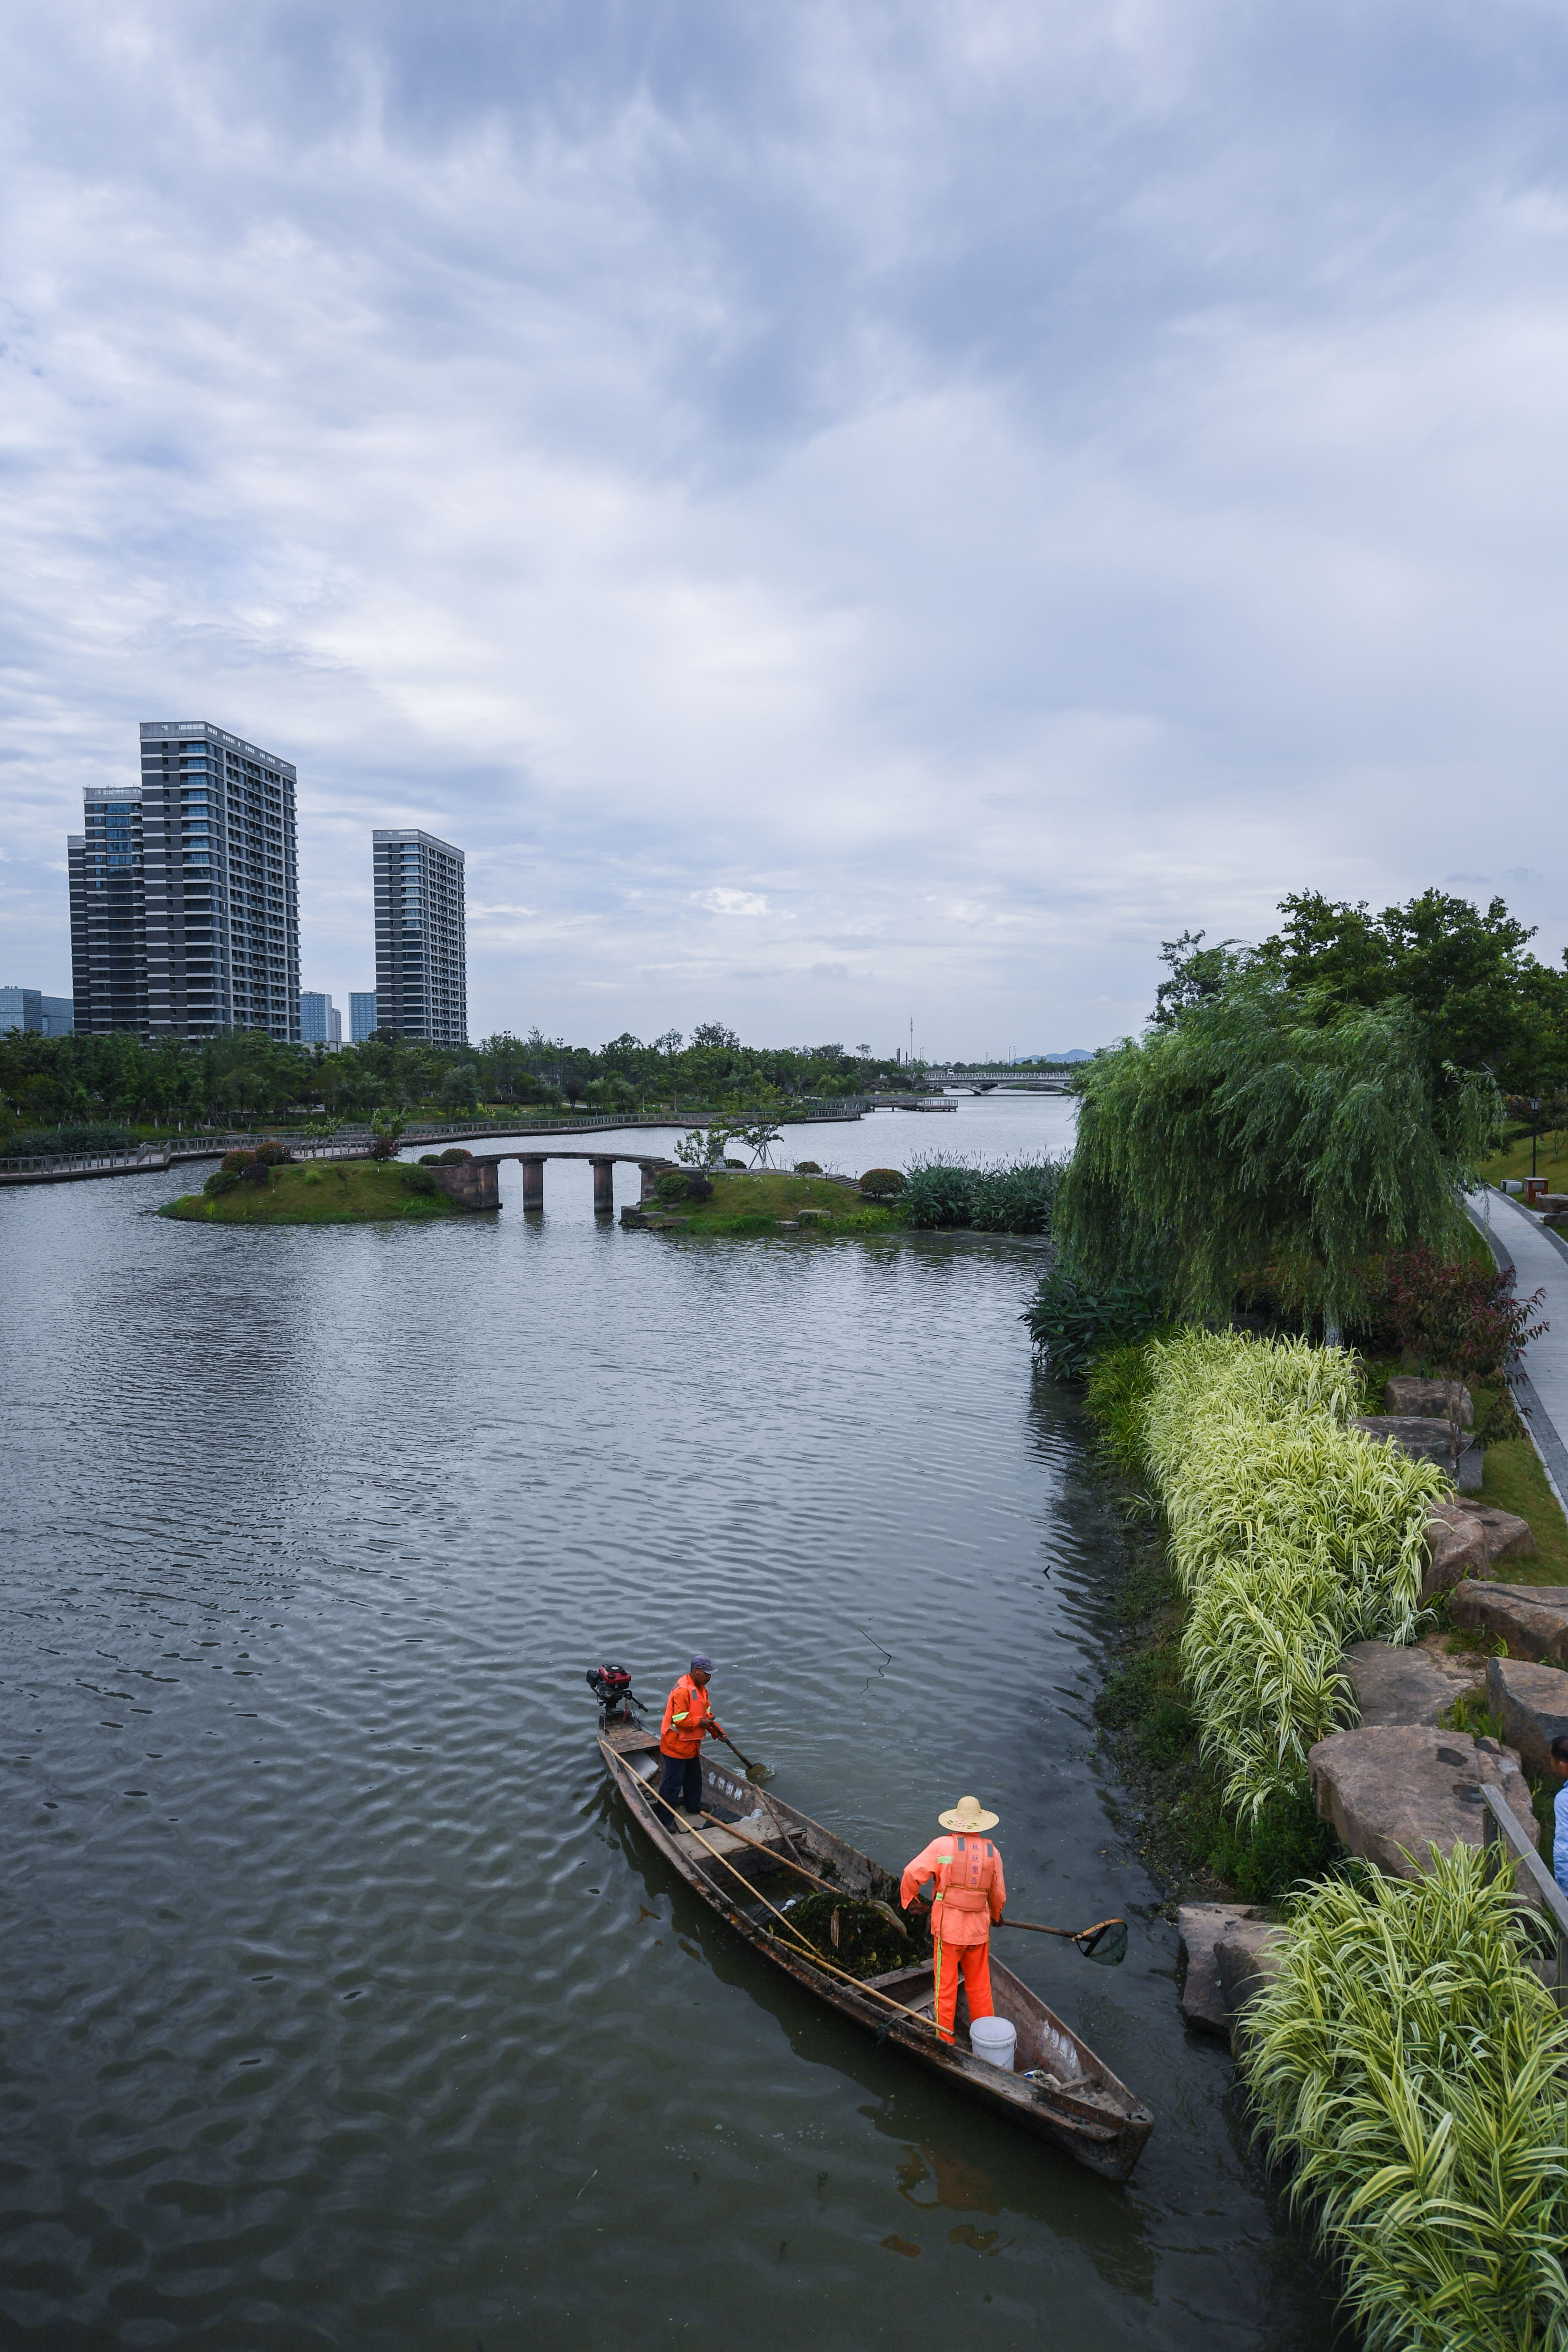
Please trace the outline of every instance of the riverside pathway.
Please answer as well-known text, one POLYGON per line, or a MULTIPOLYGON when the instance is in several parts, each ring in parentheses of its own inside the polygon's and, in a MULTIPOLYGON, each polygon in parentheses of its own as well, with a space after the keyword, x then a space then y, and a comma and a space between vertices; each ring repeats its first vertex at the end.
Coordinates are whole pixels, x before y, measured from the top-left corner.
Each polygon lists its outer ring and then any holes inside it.
POLYGON ((1560 1503, 1568 1510, 1568 1244, 1508 1195, 1489 1186, 1469 1196, 1470 1213, 1486 1234, 1500 1265, 1515 1269, 1517 1295, 1526 1297, 1540 1288, 1545 1292, 1542 1316, 1549 1329, 1524 1350, 1522 1376, 1515 1383, 1530 1412, 1528 1425, 1560 1503))

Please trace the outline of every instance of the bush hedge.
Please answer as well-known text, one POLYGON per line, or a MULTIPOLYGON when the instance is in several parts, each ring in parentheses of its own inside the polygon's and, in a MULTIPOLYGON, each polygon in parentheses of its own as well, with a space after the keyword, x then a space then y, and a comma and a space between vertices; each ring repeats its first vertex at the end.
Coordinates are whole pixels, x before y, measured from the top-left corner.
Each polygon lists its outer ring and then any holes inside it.
POLYGON ((1354 1701, 1337 1663, 1349 1643, 1367 1639, 1408 1642, 1419 1612, 1426 1509, 1447 1488, 1438 1466, 1369 1443, 1344 1424, 1361 1404, 1361 1367, 1347 1350, 1191 1329, 1172 1339, 1146 1342, 1147 1390, 1124 1400, 1122 1416, 1165 1511, 1173 1568, 1189 1607, 1181 1652, 1186 1693, 1202 1727, 1203 1752, 1224 1772, 1224 1801, 1244 1815, 1305 1787, 1309 1748, 1344 1721, 1354 1701))
POLYGON ((1034 1299, 1022 1316, 1045 1370, 1058 1380, 1083 1379, 1096 1355, 1111 1344, 1144 1339, 1164 1318, 1162 1287, 1154 1278, 1131 1276, 1097 1287, 1087 1285, 1066 1265, 1059 1262, 1040 1282, 1034 1299))
POLYGON ((1279 1973, 1247 2011, 1240 2039, 1240 2064, 1275 2150, 1292 2163, 1291 2201, 1316 2209, 1322 2247, 1343 2270, 1352 2313, 1371 2352, 1416 2347, 1447 2352, 1542 2352, 1568 2344, 1568 2289, 1562 2252, 1568 2228, 1568 2145, 1564 2145, 1568 2023, 1530 1967, 1533 1937, 1513 1896, 1511 1870, 1486 1884, 1482 1853, 1462 1843, 1410 1883, 1367 1870, 1322 1883, 1294 1901, 1279 1973))
POLYGON ((0 1156, 20 1158, 100 1151, 127 1150, 133 1148, 136 1139, 123 1127, 87 1124, 50 1129, 18 1131, 0 1140, 0 1156))
POLYGON ((920 1229, 964 1228, 1024 1234, 1047 1233, 1065 1163, 1046 1158, 1005 1162, 990 1167, 935 1160, 917 1161, 907 1173, 899 1202, 907 1223, 920 1229))

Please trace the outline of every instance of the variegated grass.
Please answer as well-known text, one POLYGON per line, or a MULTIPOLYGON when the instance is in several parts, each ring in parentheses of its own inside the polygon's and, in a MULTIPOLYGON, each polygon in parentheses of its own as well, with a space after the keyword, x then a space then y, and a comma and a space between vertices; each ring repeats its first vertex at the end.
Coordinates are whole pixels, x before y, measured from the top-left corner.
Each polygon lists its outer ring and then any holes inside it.
POLYGON ((1508 1871, 1483 1885, 1481 1853, 1462 1843, 1413 1884, 1363 1870, 1355 1880, 1329 1879, 1294 1900, 1279 1975, 1248 2009, 1240 2037, 1240 2064, 1275 2149, 1293 2161, 1292 2201, 1315 2209, 1322 2244, 1343 2266, 1351 2310, 1371 2352, 1563 2352, 1568 2346, 1568 2290, 1562 2262, 1568 2221, 1568 2024, 1527 1963, 1531 1932, 1521 1922, 1508 1871))
POLYGON ((1143 1456, 1167 1517, 1173 1567, 1189 1603, 1182 1664, 1205 1753, 1223 1773, 1223 1800, 1237 1813, 1253 1816, 1272 1797, 1302 1788, 1309 1748, 1353 1715, 1353 1696, 1337 1664, 1346 1644, 1365 1639, 1408 1642, 1417 1625, 1427 1507, 1445 1489, 1440 1472, 1344 1426, 1360 1398, 1360 1373, 1346 1351, 1194 1330, 1146 1348, 1152 1384, 1141 1405, 1143 1456))

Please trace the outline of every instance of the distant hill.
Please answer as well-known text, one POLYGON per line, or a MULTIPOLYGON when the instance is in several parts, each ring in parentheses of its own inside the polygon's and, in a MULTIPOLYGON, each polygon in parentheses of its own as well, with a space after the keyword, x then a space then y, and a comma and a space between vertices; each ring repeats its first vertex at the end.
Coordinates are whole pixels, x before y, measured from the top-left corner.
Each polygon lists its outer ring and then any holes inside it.
POLYGON ((1094 1058, 1093 1054, 1086 1049, 1073 1048, 1063 1052, 1047 1053, 1030 1056, 1018 1057, 1022 1060, 1037 1060, 1051 1063, 1075 1063, 1087 1061, 1094 1058))

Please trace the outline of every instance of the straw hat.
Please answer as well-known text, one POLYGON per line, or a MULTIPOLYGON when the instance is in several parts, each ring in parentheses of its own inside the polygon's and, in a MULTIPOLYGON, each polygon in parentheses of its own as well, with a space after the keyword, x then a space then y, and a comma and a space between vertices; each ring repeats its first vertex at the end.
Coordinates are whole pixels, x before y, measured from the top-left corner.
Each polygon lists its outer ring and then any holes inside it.
POLYGON ((999 1821, 999 1814, 983 1810, 977 1798, 972 1795, 963 1796, 954 1808, 938 1815, 939 1824, 943 1828, 963 1833, 977 1833, 994 1827, 999 1821))

